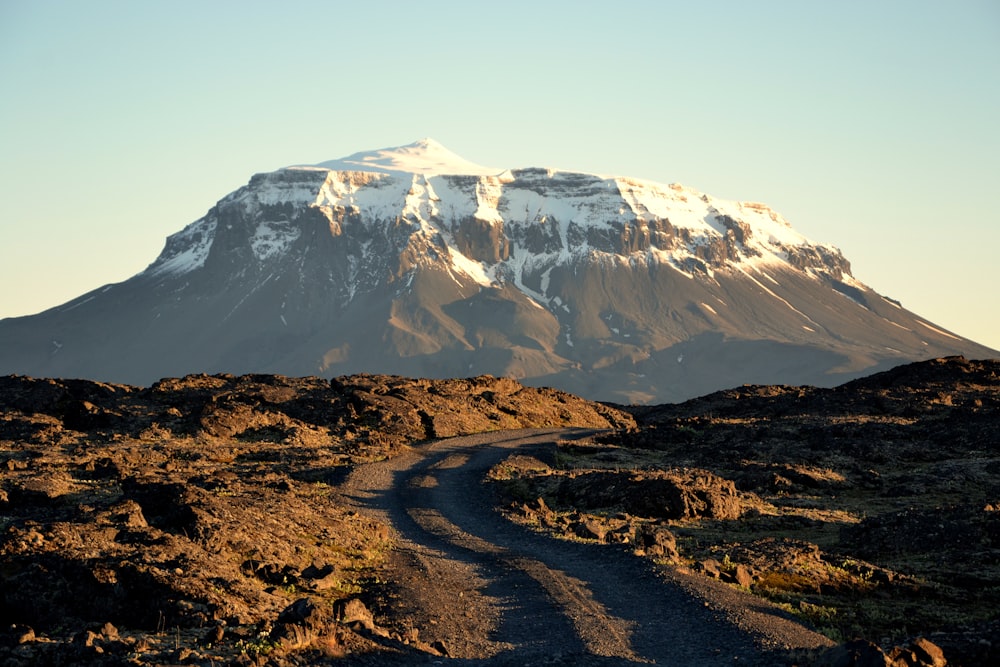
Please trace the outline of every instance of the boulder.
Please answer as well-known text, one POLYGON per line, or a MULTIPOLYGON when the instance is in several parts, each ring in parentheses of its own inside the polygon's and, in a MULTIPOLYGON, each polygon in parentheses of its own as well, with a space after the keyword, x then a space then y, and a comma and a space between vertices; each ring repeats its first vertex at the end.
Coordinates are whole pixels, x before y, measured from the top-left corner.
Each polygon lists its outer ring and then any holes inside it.
POLYGON ((679 557, 675 535, 667 527, 650 524, 642 524, 636 528, 636 546, 643 549, 647 555, 664 557, 670 559, 675 559, 679 557))
POLYGON ((585 539, 604 541, 608 532, 608 527, 592 517, 584 517, 570 525, 571 529, 576 536, 585 539))
POLYGON ((649 471, 638 473, 623 473, 607 471, 589 471, 566 478, 560 482, 557 494, 560 501, 581 509, 620 506, 628 514, 661 519, 710 518, 728 520, 741 518, 750 494, 740 493, 732 481, 702 469, 679 469, 668 471, 649 471))
POLYGON ((722 573, 721 564, 715 559, 706 559, 697 564, 697 569, 712 578, 718 579, 721 578, 722 573))
POLYGON ((922 637, 913 640, 905 646, 897 646, 887 653, 878 646, 866 640, 855 640, 833 647, 822 653, 814 663, 812 667, 946 667, 947 663, 942 650, 930 641, 922 637))
POLYGON ((923 637, 918 637, 906 645, 892 649, 889 654, 892 667, 944 667, 948 664, 941 648, 923 637))
POLYGON ((280 642, 287 648, 296 648, 311 645, 320 637, 329 634, 333 621, 333 616, 328 608, 317 606, 310 598, 300 598, 287 607, 278 615, 270 634, 271 639, 280 642))
POLYGON ((374 617, 372 613, 361 600, 355 598, 338 601, 334 606, 334 613, 336 620, 345 625, 352 626, 359 626, 371 631, 375 629, 374 617))
POLYGON ((738 564, 730 570, 725 573, 724 580, 730 583, 733 583, 744 588, 750 588, 754 581, 753 575, 749 567, 743 564, 738 564))

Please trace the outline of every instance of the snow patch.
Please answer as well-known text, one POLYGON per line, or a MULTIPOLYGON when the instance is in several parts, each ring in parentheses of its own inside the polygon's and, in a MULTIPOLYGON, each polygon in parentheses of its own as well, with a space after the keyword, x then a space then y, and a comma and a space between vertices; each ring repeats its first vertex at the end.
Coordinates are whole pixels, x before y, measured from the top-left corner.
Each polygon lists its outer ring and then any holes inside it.
POLYGON ((483 175, 498 175, 502 170, 473 163, 455 154, 433 139, 425 138, 408 145, 360 152, 341 158, 309 166, 337 171, 355 171, 401 173, 431 175, 444 174, 483 175))
POLYGON ((483 263, 471 259, 449 245, 448 248, 452 266, 456 269, 472 278, 478 283, 483 286, 490 286, 493 282, 484 267, 483 263))
POLYGON ((250 239, 251 248, 259 261, 265 261, 285 254, 290 247, 301 235, 301 229, 287 222, 260 222, 250 239))
POLYGON ((146 269, 145 273, 152 277, 168 275, 176 276, 191 272, 203 266, 209 254, 215 235, 217 223, 214 219, 203 218, 168 238, 166 248, 157 260, 146 269))
POLYGON ((92 301, 97 297, 91 296, 81 300, 63 309, 59 312, 67 312, 75 309, 92 301))
POLYGON ((962 340, 960 338, 940 329, 929 324, 919 319, 914 319, 917 323, 934 332, 952 339, 957 340, 962 340))
POLYGON ((510 258, 507 260, 507 264, 512 270, 514 284, 520 291, 526 295, 541 308, 544 309, 541 303, 549 304, 549 299, 543 295, 527 287, 523 282, 523 277, 526 265, 529 261, 539 259, 534 255, 530 254, 526 249, 521 247, 516 244, 512 244, 512 250, 510 258))

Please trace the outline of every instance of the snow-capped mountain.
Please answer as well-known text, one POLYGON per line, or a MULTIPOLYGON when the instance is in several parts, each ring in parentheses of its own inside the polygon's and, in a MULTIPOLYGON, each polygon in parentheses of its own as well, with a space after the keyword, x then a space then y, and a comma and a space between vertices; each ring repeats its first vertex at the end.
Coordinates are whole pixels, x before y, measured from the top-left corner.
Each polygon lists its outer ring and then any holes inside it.
POLYGON ((170 237, 158 258, 142 273, 122 283, 106 286, 39 315, 0 321, 0 372, 83 377, 147 384, 163 376, 218 371, 337 375, 358 372, 384 372, 420 376, 512 375, 529 384, 550 384, 591 398, 638 402, 677 400, 745 382, 831 384, 905 361, 945 355, 994 356, 996 352, 950 333, 914 315, 851 277, 849 263, 835 247, 810 242, 765 204, 719 200, 681 185, 538 168, 494 169, 470 163, 428 138, 407 146, 360 153, 316 165, 294 166, 252 177, 247 185, 221 199, 204 217, 170 237))

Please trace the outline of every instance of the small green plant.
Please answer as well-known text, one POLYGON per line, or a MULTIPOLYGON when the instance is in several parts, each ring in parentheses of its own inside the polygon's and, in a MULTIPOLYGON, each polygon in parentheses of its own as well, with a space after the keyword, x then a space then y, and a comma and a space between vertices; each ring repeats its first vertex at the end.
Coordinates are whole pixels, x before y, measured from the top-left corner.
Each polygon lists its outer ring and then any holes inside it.
POLYGON ((324 497, 330 495, 332 488, 328 483, 321 481, 316 481, 311 486, 312 495, 316 497, 324 497))
POLYGON ((250 656, 255 658, 266 655, 279 646, 278 642, 272 640, 266 632, 261 632, 256 638, 248 640, 239 640, 236 644, 237 650, 242 654, 250 656))
POLYGON ((811 622, 819 633, 838 643, 845 641, 843 632, 838 614, 838 609, 830 606, 812 604, 803 600, 798 602, 798 608, 792 612, 811 622))
POLYGON ((832 623, 835 619, 837 615, 837 609, 834 607, 812 604, 804 600, 798 603, 799 609, 799 613, 804 617, 810 620, 817 625, 824 625, 832 623))

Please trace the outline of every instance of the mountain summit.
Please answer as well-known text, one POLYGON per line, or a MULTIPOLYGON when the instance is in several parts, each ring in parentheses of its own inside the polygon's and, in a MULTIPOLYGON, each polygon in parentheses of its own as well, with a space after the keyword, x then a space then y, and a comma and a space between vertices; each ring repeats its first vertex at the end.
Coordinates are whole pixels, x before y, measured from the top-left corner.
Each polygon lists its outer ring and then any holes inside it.
POLYGON ((744 383, 830 385, 906 361, 956 354, 979 357, 998 354, 920 318, 853 278, 849 263, 834 246, 811 243, 764 203, 722 201, 681 185, 540 168, 494 169, 470 163, 429 138, 409 145, 359 153, 316 165, 295 166, 253 176, 247 185, 221 199, 206 215, 168 238, 163 251, 145 271, 122 283, 105 286, 38 315, 0 321, 0 372, 83 377, 140 384, 193 372, 256 372, 327 376, 364 372, 440 377, 493 374, 554 386, 591 398, 629 402, 673 401, 744 383))
POLYGON ((436 141, 430 138, 425 138, 413 143, 398 147, 356 153, 346 157, 321 163, 314 167, 334 171, 354 171, 435 175, 443 174, 458 175, 495 175, 503 170, 484 167, 470 162, 452 152, 436 141))

